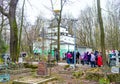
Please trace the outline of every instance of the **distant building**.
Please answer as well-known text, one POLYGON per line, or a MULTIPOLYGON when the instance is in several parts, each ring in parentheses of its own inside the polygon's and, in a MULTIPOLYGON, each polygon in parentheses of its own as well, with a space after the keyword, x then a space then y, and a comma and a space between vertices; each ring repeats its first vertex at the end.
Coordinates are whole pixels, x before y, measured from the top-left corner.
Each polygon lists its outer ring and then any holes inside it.
MULTIPOLYGON (((74 49, 74 40, 73 36, 69 34, 67 29, 64 27, 60 27, 60 54, 61 58, 67 51, 73 51, 74 49)), ((47 31, 48 31, 46 37, 47 44, 48 46, 50 45, 53 47, 51 47, 53 51, 55 47, 56 49, 57 47, 57 30, 58 28, 57 27, 51 28, 49 27, 47 31)), ((50 47, 47 49, 50 50, 50 47)))
MULTIPOLYGON (((42 32, 40 36, 41 40, 42 41, 37 41, 33 43, 33 49, 34 53, 40 53, 40 54, 44 53, 46 56, 48 53, 48 52, 52 51, 52 56, 54 56, 54 50, 57 49, 58 41, 57 43, 58 39, 57 35, 58 33, 58 27, 55 25, 57 25, 56 20, 54 23, 53 21, 54 25, 52 23, 52 26, 50 27, 48 27, 41 31, 42 32), (44 50, 43 48, 44 46, 44 50), (45 51, 42 51, 43 50, 45 51)), ((60 26, 60 57, 64 57, 65 53, 68 51, 74 51, 75 45, 75 39, 73 35, 72 35, 68 32, 68 28, 67 28, 64 26, 60 26)), ((80 51, 78 52, 82 53, 86 51, 92 51, 92 49, 87 47, 77 47, 77 51, 80 51)))
MULTIPOLYGON (((54 49, 58 48, 57 47, 57 29, 59 28, 55 27, 51 28, 52 27, 48 27, 46 30, 46 34, 45 35, 44 33, 44 37, 43 36, 43 34, 41 37, 45 39, 44 40, 44 50, 43 52, 42 50, 43 44, 42 40, 41 42, 37 41, 33 43, 33 49, 34 53, 38 53, 42 54, 44 52, 45 55, 46 54, 52 50, 52 56, 54 56, 54 49)), ((61 27, 60 28, 60 56, 63 57, 66 52, 69 51, 73 51, 74 49, 74 37, 68 33, 68 32, 67 28, 61 27)))
POLYGON ((85 52, 92 52, 92 48, 90 47, 85 46, 81 46, 76 49, 81 53, 79 54, 83 54, 85 52))

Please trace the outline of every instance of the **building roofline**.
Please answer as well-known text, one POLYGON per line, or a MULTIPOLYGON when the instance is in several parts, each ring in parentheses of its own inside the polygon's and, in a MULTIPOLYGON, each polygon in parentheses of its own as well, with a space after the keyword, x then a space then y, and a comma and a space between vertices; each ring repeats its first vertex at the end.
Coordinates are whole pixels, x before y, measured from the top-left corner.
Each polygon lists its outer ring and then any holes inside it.
MULTIPOLYGON (((60 41, 60 44, 63 45, 65 44, 70 45, 74 45, 74 44, 62 41, 60 41)), ((52 45, 57 45, 57 42, 53 42, 52 45)))

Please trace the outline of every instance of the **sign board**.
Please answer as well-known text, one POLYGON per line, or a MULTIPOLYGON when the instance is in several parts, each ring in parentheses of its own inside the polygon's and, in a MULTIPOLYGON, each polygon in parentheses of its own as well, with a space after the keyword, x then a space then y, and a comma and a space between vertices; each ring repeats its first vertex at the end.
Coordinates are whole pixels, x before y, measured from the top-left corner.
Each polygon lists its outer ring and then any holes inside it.
POLYGON ((117 67, 113 66, 112 68, 111 66, 111 72, 114 73, 119 73, 119 67, 117 67))
POLYGON ((39 62, 38 66, 37 75, 47 75, 48 74, 47 71, 47 64, 44 62, 39 62))

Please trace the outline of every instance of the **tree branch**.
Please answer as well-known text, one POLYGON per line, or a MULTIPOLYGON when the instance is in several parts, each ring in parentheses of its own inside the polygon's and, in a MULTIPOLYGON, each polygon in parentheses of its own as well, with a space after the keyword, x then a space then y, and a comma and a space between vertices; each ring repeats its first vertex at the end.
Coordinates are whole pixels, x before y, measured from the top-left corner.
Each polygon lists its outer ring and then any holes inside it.
POLYGON ((3 15, 8 17, 8 13, 5 12, 2 6, 0 6, 0 11, 3 15))

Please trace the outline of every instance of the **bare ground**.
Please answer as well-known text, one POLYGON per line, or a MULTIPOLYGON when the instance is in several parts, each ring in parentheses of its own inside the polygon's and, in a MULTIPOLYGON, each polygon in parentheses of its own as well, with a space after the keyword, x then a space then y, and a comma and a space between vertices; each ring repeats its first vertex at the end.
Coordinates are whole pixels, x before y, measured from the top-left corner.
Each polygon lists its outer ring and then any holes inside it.
MULTIPOLYGON (((92 81, 87 80, 83 77, 79 79, 74 78, 72 75, 72 73, 62 74, 61 75, 60 71, 64 71, 64 66, 57 65, 57 66, 51 68, 51 75, 53 75, 57 77, 59 79, 57 81, 53 81, 48 83, 49 84, 100 84, 98 82, 92 81)), ((12 81, 16 79, 19 79, 21 77, 28 76, 29 78, 30 74, 28 73, 22 73, 24 74, 11 75, 11 80, 10 78, 11 81, 3 83, 0 83, 1 84, 12 84, 12 81)), ((79 69, 84 71, 90 68, 88 65, 86 65, 82 66, 84 65, 80 66, 76 69, 79 70, 79 69)), ((48 72, 50 75, 50 70, 48 67, 48 72)), ((68 69, 68 72, 72 70, 71 68, 69 71, 68 69)))

